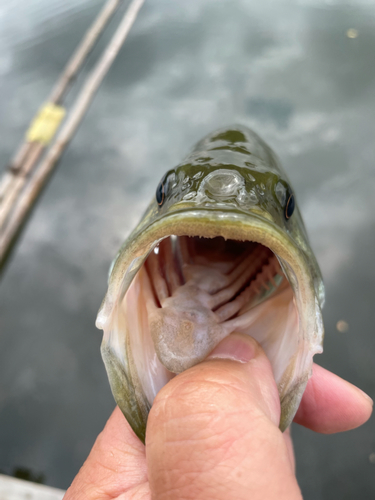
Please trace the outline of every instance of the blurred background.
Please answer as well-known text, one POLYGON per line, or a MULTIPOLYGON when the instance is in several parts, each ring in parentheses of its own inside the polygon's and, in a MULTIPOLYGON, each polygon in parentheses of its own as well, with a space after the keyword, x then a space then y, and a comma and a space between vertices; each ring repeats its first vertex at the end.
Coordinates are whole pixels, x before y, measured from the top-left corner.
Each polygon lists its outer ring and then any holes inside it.
MULTIPOLYGON (((325 350, 315 361, 375 396, 375 126, 375 3, 371 0, 188 0, 147 0, 128 38, 32 216, 0 284, 0 472, 12 474, 21 467, 51 486, 67 489, 115 405, 99 351, 102 333, 94 328, 96 312, 105 293, 108 267, 123 240, 139 219, 164 172, 179 162, 199 138, 219 127, 237 122, 251 127, 278 153, 297 193, 297 199, 325 280, 327 297, 324 315, 326 329, 325 350)), ((4 168, 18 146, 31 119, 49 93, 57 77, 104 2, 97 0, 0 0, 0 168, 4 168)), ((305 499, 375 499, 375 417, 360 429, 332 436, 319 435, 294 424, 293 431, 297 459, 297 475, 305 499)), ((120 18, 116 15, 77 79, 82 81, 103 49, 120 18)), ((67 102, 75 96, 74 88, 67 102)))

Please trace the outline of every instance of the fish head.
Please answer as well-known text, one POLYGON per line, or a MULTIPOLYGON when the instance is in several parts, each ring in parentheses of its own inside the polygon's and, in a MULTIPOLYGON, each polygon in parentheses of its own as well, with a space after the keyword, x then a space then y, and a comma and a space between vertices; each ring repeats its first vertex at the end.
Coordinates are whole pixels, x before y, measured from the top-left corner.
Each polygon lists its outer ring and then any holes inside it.
POLYGON ((324 289, 319 267, 311 249, 293 189, 276 155, 258 135, 246 127, 235 126, 216 131, 201 140, 183 162, 167 172, 158 183, 155 195, 137 227, 122 246, 111 268, 108 291, 98 315, 97 326, 104 330, 102 353, 116 401, 139 437, 143 439, 149 410, 157 391, 175 375, 203 360, 224 337, 236 331, 251 335, 262 345, 271 362, 281 401, 281 430, 289 425, 297 409, 311 371, 313 355, 322 351, 323 329, 321 311, 324 301, 324 289))

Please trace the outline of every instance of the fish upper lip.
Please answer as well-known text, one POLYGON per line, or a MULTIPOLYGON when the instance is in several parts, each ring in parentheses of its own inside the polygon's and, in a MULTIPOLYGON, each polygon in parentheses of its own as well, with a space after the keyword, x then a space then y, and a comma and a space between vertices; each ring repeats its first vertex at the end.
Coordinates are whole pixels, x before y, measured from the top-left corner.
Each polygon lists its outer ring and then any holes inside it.
POLYGON ((191 205, 184 203, 182 207, 177 205, 175 209, 159 214, 159 217, 150 224, 147 228, 151 227, 155 222, 159 222, 163 219, 180 214, 198 212, 200 213, 205 212, 208 214, 215 214, 214 218, 229 218, 235 216, 239 217, 252 218, 265 222, 282 232, 285 233, 270 217, 267 217, 266 212, 259 208, 249 211, 245 211, 238 206, 236 207, 222 203, 222 205, 217 208, 218 202, 215 202, 216 207, 191 205))
POLYGON ((207 215, 213 221, 234 220, 248 222, 251 220, 264 224, 278 235, 278 239, 287 242, 300 252, 304 253, 291 236, 289 232, 276 224, 266 212, 259 208, 254 209, 254 211, 245 211, 240 208, 227 207, 223 206, 223 210, 216 208, 189 205, 186 202, 186 206, 180 207, 176 207, 176 209, 162 213, 146 227, 142 231, 148 231, 156 224, 160 224, 163 220, 167 223, 170 218, 177 217, 180 215, 189 215, 193 216, 195 212, 199 217, 203 214, 207 215))

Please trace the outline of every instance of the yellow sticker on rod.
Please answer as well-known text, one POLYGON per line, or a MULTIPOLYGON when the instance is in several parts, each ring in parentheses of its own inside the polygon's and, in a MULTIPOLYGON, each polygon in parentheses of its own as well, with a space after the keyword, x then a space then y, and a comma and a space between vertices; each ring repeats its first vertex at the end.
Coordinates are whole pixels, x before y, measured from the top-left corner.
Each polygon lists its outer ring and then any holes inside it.
POLYGON ((26 133, 26 139, 30 142, 38 142, 46 146, 51 142, 66 112, 64 108, 52 103, 46 103, 39 111, 35 117, 26 133))

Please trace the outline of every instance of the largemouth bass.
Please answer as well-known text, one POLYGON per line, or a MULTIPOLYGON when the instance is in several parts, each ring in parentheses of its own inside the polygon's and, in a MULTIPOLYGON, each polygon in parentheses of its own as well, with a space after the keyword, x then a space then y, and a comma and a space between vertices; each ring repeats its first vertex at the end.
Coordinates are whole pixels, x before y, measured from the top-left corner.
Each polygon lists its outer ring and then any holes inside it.
POLYGON ((324 300, 324 289, 318 264, 310 247, 303 222, 289 181, 273 151, 249 128, 236 126, 216 131, 204 138, 184 161, 166 173, 158 185, 154 197, 140 222, 122 246, 111 267, 108 290, 98 314, 96 326, 105 331, 101 349, 114 398, 138 437, 144 442, 147 417, 156 394, 172 377, 203 360, 221 340, 235 331, 250 335, 261 344, 271 362, 280 397, 281 407, 280 429, 285 431, 295 415, 311 372, 313 355, 322 351, 323 329, 321 310, 324 300))

